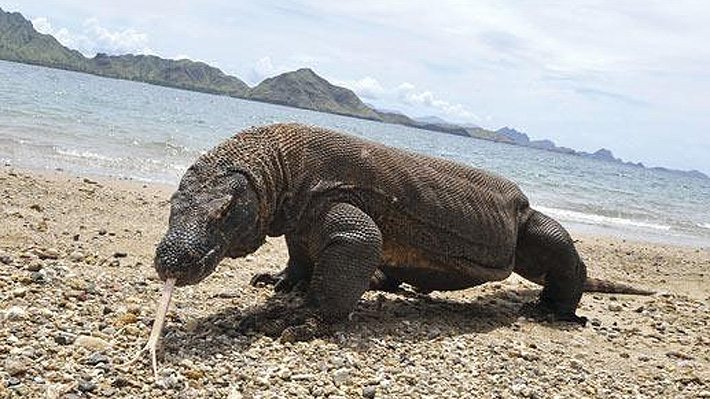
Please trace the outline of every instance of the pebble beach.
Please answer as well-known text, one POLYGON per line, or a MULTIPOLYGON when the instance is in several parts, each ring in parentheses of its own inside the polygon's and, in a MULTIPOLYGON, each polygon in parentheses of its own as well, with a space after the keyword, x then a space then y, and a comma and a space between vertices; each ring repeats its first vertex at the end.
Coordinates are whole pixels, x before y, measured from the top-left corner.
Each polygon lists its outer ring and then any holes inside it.
POLYGON ((526 319, 520 309, 538 296, 541 287, 517 277, 461 291, 428 294, 366 292, 349 321, 338 326, 331 336, 306 342, 284 343, 265 334, 236 328, 242 319, 255 312, 274 295, 269 287, 252 287, 248 283, 253 273, 280 270, 288 259, 283 238, 272 238, 259 251, 243 259, 223 261, 215 273, 199 285, 176 289, 160 344, 158 378, 153 377, 148 356, 128 368, 122 367, 142 348, 148 338, 162 284, 152 267, 154 249, 166 229, 170 195, 175 187, 114 179, 77 176, 62 172, 41 172, 1 167, 0 178, 0 398, 551 398, 710 398, 710 248, 677 246, 573 234, 590 275, 657 291, 651 296, 585 294, 577 313, 590 318, 587 327, 526 319))

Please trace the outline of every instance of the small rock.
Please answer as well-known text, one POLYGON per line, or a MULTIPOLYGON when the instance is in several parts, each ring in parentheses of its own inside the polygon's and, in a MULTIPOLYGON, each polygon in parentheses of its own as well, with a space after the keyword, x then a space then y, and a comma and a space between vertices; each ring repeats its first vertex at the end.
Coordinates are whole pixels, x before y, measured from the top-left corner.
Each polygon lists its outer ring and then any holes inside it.
POLYGON ((111 386, 117 388, 122 388, 128 386, 136 385, 137 384, 121 376, 119 376, 112 382, 111 386))
POLYGON ((333 381, 336 385, 340 385, 346 383, 350 380, 350 373, 348 369, 344 368, 340 368, 334 372, 332 376, 333 380, 333 381))
POLYGON ((82 392, 91 392, 95 391, 98 387, 96 383, 92 381, 80 380, 77 386, 77 389, 82 392))
POLYGON ((91 336, 82 335, 78 336, 74 342, 74 345, 97 351, 105 350, 110 347, 110 344, 106 341, 100 338, 91 336))
POLYGON ((32 283, 39 284, 44 284, 48 282, 48 278, 47 277, 44 273, 40 272, 32 272, 30 276, 32 283))
POLYGON ((80 291, 84 291, 88 288, 88 284, 84 279, 76 277, 67 280, 67 285, 74 290, 80 291))
POLYGON ((74 251, 69 255, 69 259, 73 262, 80 262, 84 260, 85 256, 82 252, 78 251, 74 251))
POLYGON ((130 324, 135 324, 138 320, 138 318, 136 314, 130 312, 126 312, 122 314, 116 319, 116 324, 120 326, 124 326, 130 324))
POLYGON ((4 370, 11 376, 20 376, 25 374, 29 368, 30 360, 24 357, 18 357, 16 358, 9 358, 5 360, 4 366, 4 370))
POLYGON ((39 204, 32 204, 29 208, 37 212, 41 212, 43 211, 43 207, 39 204))
POLYGON ((49 248, 38 251, 37 256, 41 259, 50 259, 55 260, 59 258, 60 254, 59 250, 55 248, 49 248))
POLYGON ((98 234, 103 236, 107 234, 107 230, 104 228, 102 228, 98 230, 98 234))
POLYGON ((21 380, 15 377, 11 377, 7 379, 7 385, 10 386, 15 386, 20 384, 21 380))
POLYGON ((27 288, 21 287, 19 288, 17 288, 12 291, 12 295, 15 297, 24 297, 28 291, 27 288))
POLYGON ((363 388, 362 394, 364 398, 371 399, 375 398, 376 392, 376 387, 371 385, 363 388))
POLYGON ((2 263, 8 265, 12 263, 13 261, 13 259, 10 255, 6 254, 0 254, 0 263, 2 263))
POLYGON ((682 352, 672 350, 667 352, 666 355, 667 356, 671 358, 674 358, 686 360, 693 360, 694 358, 693 356, 686 354, 682 352))
POLYGON ((72 344, 75 340, 77 338, 73 335, 65 332, 61 332, 55 336, 54 339, 55 342, 60 345, 68 345, 72 344))
POLYGON ((427 335, 428 339, 433 339, 441 335, 441 331, 440 329, 436 327, 431 327, 433 328, 428 329, 427 335))
POLYGON ((608 305, 608 310, 614 312, 618 312, 622 310, 622 306, 620 304, 614 303, 608 305))
POLYGON ((30 271, 31 272, 36 272, 40 271, 43 267, 43 266, 42 262, 35 260, 36 261, 32 261, 26 266, 26 270, 30 271))
POLYGON ((186 371, 185 370, 184 374, 188 379, 197 380, 204 377, 205 373, 201 370, 195 369, 190 369, 186 371))
POLYGON ((113 254, 114 259, 115 258, 123 258, 127 257, 127 253, 125 252, 118 251, 113 254))
POLYGON ((11 321, 16 321, 25 319, 27 312, 23 308, 16 306, 12 306, 6 311, 2 313, 2 318, 11 321))
POLYGON ((109 358, 105 355, 99 352, 94 352, 86 358, 86 363, 90 365, 96 365, 100 363, 105 363, 105 364, 109 363, 109 358))

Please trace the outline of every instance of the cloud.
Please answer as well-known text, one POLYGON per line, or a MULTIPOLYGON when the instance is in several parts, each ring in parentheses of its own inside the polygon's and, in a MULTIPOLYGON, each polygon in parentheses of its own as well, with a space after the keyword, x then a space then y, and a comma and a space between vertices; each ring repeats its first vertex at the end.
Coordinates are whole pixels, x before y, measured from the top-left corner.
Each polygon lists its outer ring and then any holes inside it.
POLYGON ((97 18, 89 18, 84 21, 81 32, 72 32, 66 28, 55 28, 46 17, 39 17, 32 20, 34 28, 41 33, 53 35, 62 45, 78 50, 86 56, 93 57, 96 53, 119 54, 131 53, 136 54, 153 54, 154 52, 148 45, 148 35, 133 28, 113 31, 101 25, 97 18))
POLYGON ((461 120, 481 120, 478 116, 468 110, 461 104, 452 103, 447 101, 436 98, 433 92, 428 90, 420 91, 412 83, 404 82, 393 88, 386 89, 377 79, 367 76, 359 80, 353 81, 334 81, 335 84, 346 87, 354 91, 358 96, 367 100, 381 103, 388 108, 395 108, 404 109, 418 113, 430 113, 437 114, 441 116, 461 120))
POLYGON ((357 81, 351 82, 345 82, 341 84, 346 86, 355 92, 359 97, 367 99, 374 100, 378 99, 382 97, 386 94, 386 91, 378 81, 374 78, 367 76, 357 81))

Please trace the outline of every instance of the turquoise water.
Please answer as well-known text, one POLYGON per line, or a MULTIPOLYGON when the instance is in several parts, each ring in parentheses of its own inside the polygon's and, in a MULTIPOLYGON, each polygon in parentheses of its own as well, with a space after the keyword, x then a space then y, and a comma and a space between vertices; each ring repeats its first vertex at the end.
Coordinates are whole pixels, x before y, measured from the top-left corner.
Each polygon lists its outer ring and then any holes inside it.
POLYGON ((254 125, 293 121, 330 127, 391 145, 446 158, 494 171, 517 182, 529 196, 533 205, 561 221, 572 230, 610 235, 700 246, 710 246, 710 181, 549 152, 321 113, 200 93, 191 92, 64 71, 0 61, 0 161, 17 167, 40 169, 60 168, 73 173, 114 176, 174 184, 198 155, 242 128, 254 125))

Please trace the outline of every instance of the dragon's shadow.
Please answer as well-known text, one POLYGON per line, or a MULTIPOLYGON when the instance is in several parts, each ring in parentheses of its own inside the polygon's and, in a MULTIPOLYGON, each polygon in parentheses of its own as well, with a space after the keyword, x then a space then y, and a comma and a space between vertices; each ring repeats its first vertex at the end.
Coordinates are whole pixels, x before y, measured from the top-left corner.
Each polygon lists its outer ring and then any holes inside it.
MULTIPOLYGON (((359 349, 366 350, 374 338, 386 337, 388 341, 408 342, 434 339, 438 337, 465 334, 487 333, 501 327, 517 328, 515 322, 525 311, 526 304, 533 303, 539 294, 539 289, 501 289, 470 299, 454 300, 435 298, 406 291, 399 291, 399 295, 386 298, 382 295, 369 295, 359 303, 350 321, 336 326, 333 333, 323 339, 337 343, 356 342, 359 349)), ((217 354, 248 350, 252 343, 266 335, 277 336, 283 325, 278 323, 279 314, 292 316, 294 309, 282 295, 274 295, 263 304, 249 308, 227 307, 211 315, 197 320, 195 329, 188 332, 183 325, 174 325, 166 329, 163 347, 165 352, 174 355, 203 358, 210 358, 217 354)), ((552 323, 552 328, 575 328, 565 323, 552 323)))

